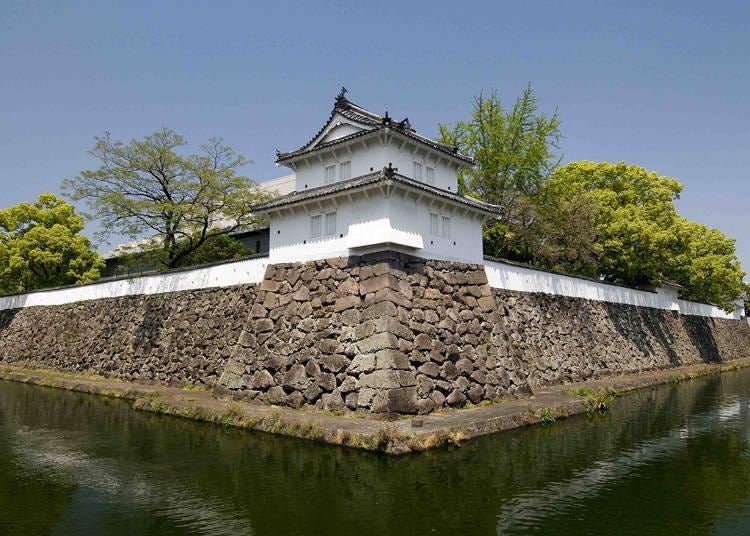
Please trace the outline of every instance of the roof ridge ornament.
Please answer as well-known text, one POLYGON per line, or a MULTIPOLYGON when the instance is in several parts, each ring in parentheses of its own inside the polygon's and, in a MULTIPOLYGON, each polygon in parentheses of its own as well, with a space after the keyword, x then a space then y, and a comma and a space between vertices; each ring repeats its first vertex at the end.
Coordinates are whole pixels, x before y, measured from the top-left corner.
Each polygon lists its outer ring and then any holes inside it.
POLYGON ((391 178, 395 175, 398 170, 398 168, 392 166, 392 162, 389 162, 387 167, 384 167, 383 170, 384 176, 387 178, 391 178))
POLYGON ((390 116, 389 115, 388 111, 385 111, 381 121, 383 125, 388 126, 390 126, 392 122, 392 120, 390 116))
POLYGON ((349 103, 348 99, 346 98, 347 90, 344 86, 342 86, 340 91, 336 97, 335 102, 335 106, 341 106, 346 104, 349 103))

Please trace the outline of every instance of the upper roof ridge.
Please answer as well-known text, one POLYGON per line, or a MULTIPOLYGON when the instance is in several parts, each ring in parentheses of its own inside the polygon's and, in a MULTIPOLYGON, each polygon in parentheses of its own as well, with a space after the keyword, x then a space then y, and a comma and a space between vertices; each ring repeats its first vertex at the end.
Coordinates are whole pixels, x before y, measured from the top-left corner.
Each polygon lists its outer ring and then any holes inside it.
POLYGON ((277 163, 299 155, 307 153, 315 149, 312 145, 318 141, 318 146, 326 146, 330 144, 343 142, 371 131, 382 129, 392 129, 411 138, 457 158, 470 164, 474 163, 473 159, 460 153, 458 146, 450 145, 428 138, 418 133, 412 126, 408 117, 400 121, 395 121, 386 110, 382 116, 354 103, 347 98, 348 90, 342 86, 334 101, 334 106, 328 118, 323 126, 306 144, 295 150, 287 152, 276 151, 277 163), (365 131, 347 135, 332 142, 320 143, 321 136, 331 124, 337 113, 348 120, 366 127, 365 131))

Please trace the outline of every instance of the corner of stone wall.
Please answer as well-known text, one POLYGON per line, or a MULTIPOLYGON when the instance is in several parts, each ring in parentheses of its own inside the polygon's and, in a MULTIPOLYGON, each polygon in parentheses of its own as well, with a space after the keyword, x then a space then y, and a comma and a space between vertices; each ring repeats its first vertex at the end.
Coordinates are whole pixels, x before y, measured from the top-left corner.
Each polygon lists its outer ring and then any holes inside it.
POLYGON ((377 413, 427 413, 446 406, 459 407, 484 400, 497 400, 529 388, 516 358, 496 351, 498 303, 490 288, 482 265, 426 260, 393 252, 383 252, 365 256, 269 266, 232 356, 218 383, 240 395, 268 403, 295 406, 305 405, 328 410, 365 410, 377 413))

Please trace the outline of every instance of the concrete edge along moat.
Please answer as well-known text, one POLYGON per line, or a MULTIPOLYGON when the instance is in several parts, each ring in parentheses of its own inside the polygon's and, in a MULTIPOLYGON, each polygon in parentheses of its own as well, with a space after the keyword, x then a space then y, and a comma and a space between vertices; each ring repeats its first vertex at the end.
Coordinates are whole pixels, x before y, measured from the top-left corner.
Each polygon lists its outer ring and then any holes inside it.
POLYGON ((551 387, 540 391, 528 398, 502 401, 496 404, 387 421, 363 414, 355 416, 292 409, 238 401, 216 399, 209 392, 117 381, 84 375, 0 365, 0 379, 131 400, 135 409, 294 437, 342 446, 375 451, 396 455, 449 446, 458 446, 474 437, 545 422, 591 411, 590 398, 574 394, 580 392, 622 394, 633 390, 735 370, 750 366, 750 357, 719 364, 697 364, 672 369, 638 373, 551 387))

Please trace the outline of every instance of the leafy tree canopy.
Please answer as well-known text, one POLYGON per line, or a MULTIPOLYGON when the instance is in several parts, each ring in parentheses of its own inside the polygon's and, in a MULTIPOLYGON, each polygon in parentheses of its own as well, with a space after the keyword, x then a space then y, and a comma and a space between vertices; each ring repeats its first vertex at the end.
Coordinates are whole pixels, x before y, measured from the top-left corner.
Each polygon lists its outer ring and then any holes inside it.
POLYGON ((710 228, 705 225, 678 218, 673 229, 678 243, 667 267, 667 277, 680 283, 684 288, 681 294, 683 298, 715 304, 731 312, 734 308, 734 302, 743 292, 743 273, 735 252, 735 240, 727 237, 719 230, 710 228))
POLYGON ((75 213, 74 207, 51 193, 43 193, 33 205, 26 202, 0 211, 0 293, 12 293, 68 284, 88 282, 98 279, 105 262, 92 248, 90 241, 79 233, 83 228, 83 219, 75 213))
POLYGON ((549 186, 564 195, 575 196, 582 194, 596 201, 597 209, 594 218, 597 236, 596 241, 601 253, 598 266, 599 273, 607 280, 634 286, 645 285, 661 285, 665 277, 683 286, 681 293, 684 298, 717 304, 729 310, 733 309, 731 301, 737 298, 741 291, 743 273, 735 253, 734 240, 726 237, 719 231, 687 220, 678 215, 674 203, 683 189, 678 181, 623 162, 614 164, 581 161, 571 163, 556 170, 549 186))
POLYGON ((481 94, 474 99, 470 121, 460 121, 454 125, 439 125, 441 142, 457 145, 462 152, 471 156, 476 160, 476 168, 463 171, 459 177, 461 191, 503 208, 503 223, 514 220, 521 198, 525 195, 535 194, 550 176, 560 159, 555 153, 561 136, 559 128, 560 122, 557 111, 550 117, 538 112, 538 101, 530 84, 518 98, 511 110, 505 110, 494 89, 489 96, 481 94))
POLYGON ((554 189, 564 196, 585 195, 596 201, 598 209, 594 218, 597 234, 597 241, 602 253, 599 262, 599 272, 606 280, 632 285, 658 285, 662 282, 675 242, 672 226, 678 216, 673 202, 680 194, 682 186, 678 181, 623 162, 614 164, 582 161, 571 163, 557 169, 551 182, 554 189))
POLYGON ((186 145, 184 138, 166 128, 140 140, 133 140, 126 144, 112 139, 110 134, 95 138, 96 144, 90 153, 102 163, 100 168, 81 172, 78 176, 64 181, 63 188, 72 199, 86 201, 93 218, 98 219, 102 227, 101 237, 105 238, 115 231, 134 239, 147 238, 160 245, 158 263, 167 268, 180 266, 212 236, 229 233, 239 228, 258 224, 263 221, 250 213, 250 207, 271 197, 248 178, 237 174, 237 170, 250 162, 215 138, 200 148, 200 153, 185 155, 177 151, 186 145))

